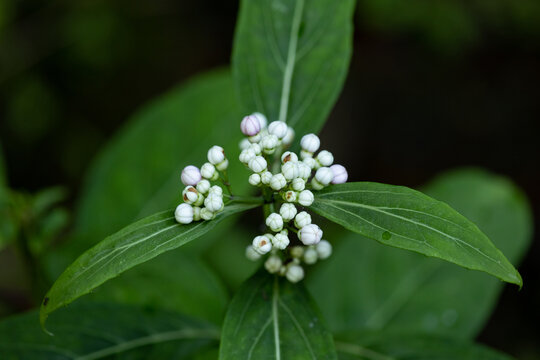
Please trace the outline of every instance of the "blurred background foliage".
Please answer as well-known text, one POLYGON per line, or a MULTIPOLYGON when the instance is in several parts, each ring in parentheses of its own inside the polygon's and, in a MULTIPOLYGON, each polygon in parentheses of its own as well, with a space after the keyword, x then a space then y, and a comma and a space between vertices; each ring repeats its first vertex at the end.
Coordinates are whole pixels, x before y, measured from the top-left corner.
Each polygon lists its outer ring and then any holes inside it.
MULTIPOLYGON (((14 237, 26 237, 28 259, 40 259, 50 246, 63 242, 73 223, 68 211, 85 206, 78 201, 90 163, 102 146, 120 130, 139 106, 176 87, 197 73, 228 65, 237 11, 237 2, 212 2, 117 0, 46 1, 42 0, 0 0, 0 141, 5 164, 0 163, 0 185, 0 249, 14 237)), ((358 0, 353 59, 345 89, 321 135, 324 142, 351 171, 351 178, 420 187, 442 170, 463 165, 475 165, 508 176, 527 193, 535 213, 540 210, 539 122, 540 44, 540 0, 409 0, 358 0)), ((507 286, 493 316, 479 338, 482 342, 523 358, 537 358, 540 353, 537 342, 539 317, 536 307, 540 300, 540 246, 535 242, 520 268, 525 284, 521 292, 507 286)), ((38 302, 49 280, 27 274, 30 269, 7 246, 0 254, 0 316, 25 310, 38 302)), ((227 290, 209 280, 211 286, 196 290, 205 301, 211 301, 212 291, 229 292, 254 268, 227 273, 227 290)), ((244 247, 241 241, 233 247, 212 246, 206 255, 212 268, 224 269, 223 251, 236 254, 244 247)), ((201 315, 200 303, 176 303, 172 297, 169 309, 177 307, 201 315)), ((209 106, 218 107, 232 95, 218 88, 214 99, 208 99, 209 106)), ((130 296, 130 272, 126 287, 109 296, 118 300, 130 296)), ((140 271, 151 281, 152 272, 163 263, 151 263, 140 271)), ((231 112, 213 108, 204 113, 215 117, 230 116, 231 112)), ((178 142, 191 135, 178 126, 178 142)), ((102 236, 112 224, 105 224, 96 232, 102 236)), ((201 263, 188 264, 183 271, 190 272, 201 263)), ((220 312, 208 314, 209 320, 217 321, 220 312)), ((131 208, 121 219, 134 217, 131 208)), ((106 167, 101 177, 102 183, 107 181, 106 167)), ((99 299, 106 290, 94 294, 99 299)), ((242 220, 250 223, 249 215, 242 220)))

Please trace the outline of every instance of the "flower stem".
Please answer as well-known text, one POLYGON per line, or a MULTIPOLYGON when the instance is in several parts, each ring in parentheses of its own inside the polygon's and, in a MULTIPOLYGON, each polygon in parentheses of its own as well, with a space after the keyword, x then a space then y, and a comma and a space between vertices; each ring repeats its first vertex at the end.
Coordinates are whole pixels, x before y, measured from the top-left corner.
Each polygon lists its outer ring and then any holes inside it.
POLYGON ((260 205, 264 204, 264 198, 260 196, 250 196, 230 195, 224 194, 223 196, 229 199, 231 204, 232 203, 236 203, 253 204, 260 204, 260 205))

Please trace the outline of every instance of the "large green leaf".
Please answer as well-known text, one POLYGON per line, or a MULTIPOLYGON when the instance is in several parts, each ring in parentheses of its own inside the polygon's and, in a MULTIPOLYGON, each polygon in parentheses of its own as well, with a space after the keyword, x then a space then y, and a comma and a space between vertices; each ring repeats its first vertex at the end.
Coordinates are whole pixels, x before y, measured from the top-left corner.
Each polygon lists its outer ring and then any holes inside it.
MULTIPOLYGON (((354 234, 349 234, 336 242, 335 251, 331 258, 317 266, 313 275, 308 278, 311 291, 317 299, 332 329, 338 331, 363 328, 408 331, 419 331, 446 334, 463 338, 473 338, 482 329, 492 310, 503 285, 500 281, 480 272, 472 272, 441 261, 398 249, 392 249, 354 234), (335 287, 335 280, 339 276, 341 286, 335 287)), ((439 177, 424 188, 426 193, 449 204, 478 225, 508 257, 511 262, 517 264, 531 242, 532 222, 529 207, 521 191, 508 180, 480 170, 467 169, 449 172, 439 177)))
MULTIPOLYGON (((208 320, 218 324, 222 323, 228 299, 228 295, 223 285, 217 276, 198 258, 184 253, 181 248, 161 255, 122 274, 117 278, 107 282, 89 294, 89 298, 101 301, 113 301, 119 303, 135 304, 153 308, 172 310, 202 319, 208 320)), ((223 242, 228 242, 233 239, 225 238, 223 242)))
POLYGON ((511 360, 511 357, 481 345, 476 345, 472 343, 450 338, 443 338, 430 335, 418 335, 406 333, 361 333, 341 335, 336 340, 336 347, 340 360, 457 360, 511 360))
POLYGON ((366 182, 360 182, 331 186, 317 193, 311 209, 348 229, 384 244, 417 252, 425 255, 442 259, 470 269, 484 271, 510 283, 522 286, 522 279, 517 271, 498 249, 494 246, 486 235, 479 230, 477 226, 444 203, 433 199, 417 191, 405 187, 366 182))
POLYGON ((302 284, 292 284, 283 278, 270 275, 264 270, 257 273, 241 287, 230 305, 223 327, 220 348, 220 360, 279 359, 295 360, 318 359, 337 359, 331 333, 327 331, 322 319, 310 297, 302 284))
POLYGON ((317 132, 322 126, 340 92, 346 75, 352 48, 352 22, 355 0, 242 0, 234 44, 233 57, 233 73, 240 98, 247 112, 259 111, 267 115, 270 121, 277 120, 285 121, 296 130, 297 134, 303 134, 307 132, 317 132))
POLYGON ((233 204, 228 206, 211 221, 202 221, 185 225, 177 224, 172 210, 164 212, 148 217, 130 225, 105 239, 84 253, 62 273, 47 293, 41 306, 40 320, 43 326, 48 314, 60 307, 89 292, 106 281, 139 264, 149 260, 162 253, 176 248, 203 235, 213 228, 219 221, 238 212, 257 206, 252 204, 233 204))
POLYGON ((233 190, 248 186, 242 164, 237 160, 239 151, 238 146, 241 136, 239 126, 240 116, 229 71, 221 70, 199 76, 181 86, 170 91, 144 107, 135 114, 101 152, 91 167, 82 191, 75 221, 76 248, 71 252, 77 254, 109 234, 138 219, 174 206, 181 202, 181 191, 183 187, 179 175, 183 167, 190 164, 199 166, 206 162, 206 153, 210 147, 217 144, 224 147, 230 162, 233 190))
POLYGON ((38 313, 34 312, 9 318, 0 323, 0 358, 4 360, 33 360, 48 359, 69 360, 73 359, 84 360, 109 359, 194 359, 194 354, 216 344, 220 332, 213 326, 170 312, 152 310, 124 305, 100 304, 85 303, 74 305, 50 318, 49 326, 56 336, 49 336, 42 331, 37 321, 38 313))

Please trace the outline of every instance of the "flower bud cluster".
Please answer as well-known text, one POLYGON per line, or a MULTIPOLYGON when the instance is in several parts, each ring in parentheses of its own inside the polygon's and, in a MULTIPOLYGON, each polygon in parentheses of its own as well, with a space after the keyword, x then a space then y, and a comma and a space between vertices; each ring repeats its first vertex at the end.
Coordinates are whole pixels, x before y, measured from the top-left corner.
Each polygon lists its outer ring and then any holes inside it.
POLYGON ((220 178, 220 172, 226 172, 229 162, 225 155, 223 148, 219 146, 213 146, 207 153, 208 162, 204 163, 200 169, 192 165, 186 166, 181 173, 181 181, 186 186, 182 192, 182 197, 184 202, 178 205, 175 211, 175 217, 176 221, 182 224, 188 224, 194 221, 205 220, 211 220, 224 208, 223 193, 223 189, 218 185, 213 185, 213 183, 220 178))
POLYGON ((271 213, 264 219, 269 232, 262 235, 256 236, 246 250, 246 258, 255 261, 267 255, 264 265, 268 272, 284 276, 291 282, 297 282, 303 279, 304 271, 302 264, 310 265, 331 255, 332 247, 328 241, 322 239, 323 232, 318 225, 312 223, 311 215, 304 210, 299 211, 298 207, 309 207, 314 201, 315 197, 312 191, 318 191, 331 184, 340 184, 347 181, 347 171, 342 165, 334 164, 334 158, 331 152, 324 150, 319 151, 321 141, 316 134, 310 134, 303 136, 300 142, 301 150, 299 154, 286 150, 294 138, 294 130, 281 121, 268 122, 265 116, 259 113, 255 113, 244 118, 239 126, 246 137, 240 144, 241 151, 239 159, 252 173, 248 180, 251 185, 259 187, 267 199, 272 199, 280 211, 271 213))

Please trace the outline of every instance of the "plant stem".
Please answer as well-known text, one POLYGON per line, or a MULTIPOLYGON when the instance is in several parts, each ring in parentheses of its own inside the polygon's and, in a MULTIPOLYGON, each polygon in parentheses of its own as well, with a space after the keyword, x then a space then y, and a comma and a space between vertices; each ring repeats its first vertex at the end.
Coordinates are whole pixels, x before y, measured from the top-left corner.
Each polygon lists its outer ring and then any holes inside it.
POLYGON ((230 195, 224 194, 223 196, 229 199, 231 204, 232 203, 236 203, 253 204, 264 204, 264 198, 260 196, 250 196, 230 195))
POLYGON ((222 177, 220 174, 220 179, 223 184, 226 188, 228 192, 231 196, 233 196, 232 189, 231 185, 229 181, 228 174, 227 170, 225 170, 221 172, 223 175, 222 177))

